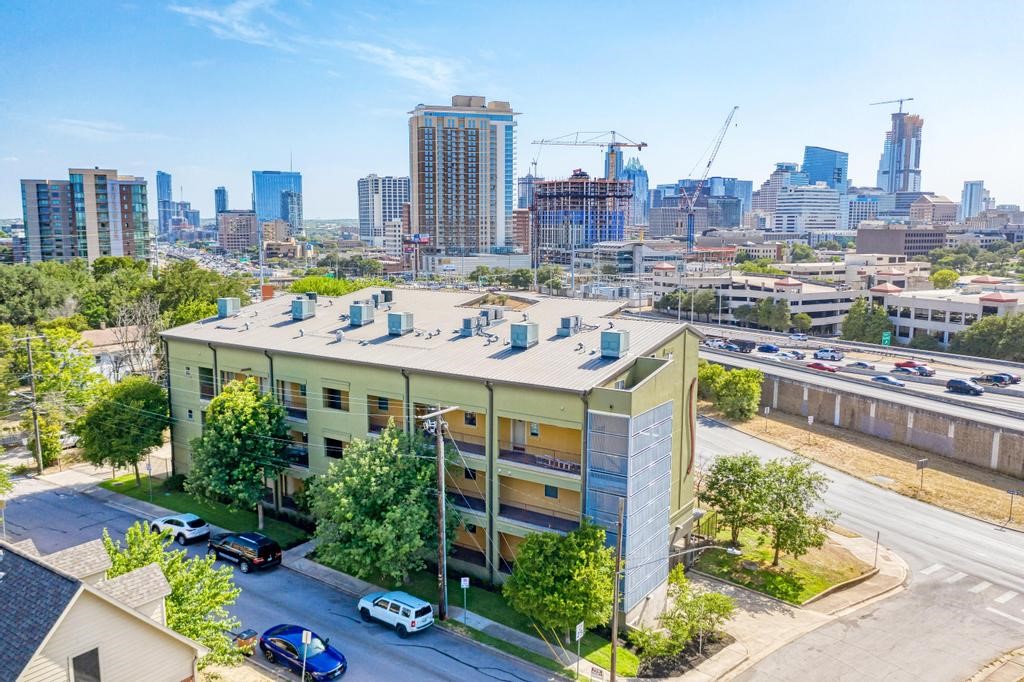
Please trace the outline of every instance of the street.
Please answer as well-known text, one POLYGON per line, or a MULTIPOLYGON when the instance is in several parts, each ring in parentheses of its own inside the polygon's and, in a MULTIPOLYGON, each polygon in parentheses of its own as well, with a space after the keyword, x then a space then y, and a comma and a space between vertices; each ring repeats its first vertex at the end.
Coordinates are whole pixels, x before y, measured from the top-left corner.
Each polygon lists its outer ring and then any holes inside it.
MULTIPOLYGON (((349 662, 348 680, 485 680, 533 682, 548 679, 535 668, 517 662, 435 627, 404 640, 379 624, 363 623, 358 617, 355 598, 283 567, 245 575, 236 570, 233 577, 242 590, 239 601, 229 610, 247 627, 262 631, 278 623, 293 623, 307 627, 324 637, 345 654, 349 662)), ((139 516, 126 509, 105 504, 89 496, 36 479, 20 479, 6 509, 8 540, 14 542, 31 537, 43 555, 99 537, 106 527, 114 537, 120 537, 139 516)), ((206 541, 189 546, 191 556, 205 553, 206 541)))
MULTIPOLYGON (((1024 534, 1006 530, 907 498, 815 463, 814 468, 827 474, 832 482, 825 502, 841 513, 839 524, 873 539, 880 530, 881 544, 899 553, 913 569, 906 591, 848 614, 788 644, 745 671, 738 680, 884 679, 889 680, 964 680, 988 662, 1024 642, 1024 534)), ((698 461, 702 463, 718 455, 749 451, 766 459, 782 457, 792 453, 703 418, 697 440, 698 461)))

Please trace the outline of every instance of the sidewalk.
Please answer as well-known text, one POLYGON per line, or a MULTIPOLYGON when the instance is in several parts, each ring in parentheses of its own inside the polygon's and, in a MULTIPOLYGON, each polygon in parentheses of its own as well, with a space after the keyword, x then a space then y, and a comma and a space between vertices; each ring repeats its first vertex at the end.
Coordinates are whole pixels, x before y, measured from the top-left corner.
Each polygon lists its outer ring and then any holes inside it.
POLYGON ((1024 647, 1007 654, 992 662, 972 677, 968 682, 1018 682, 1024 679, 1024 647))

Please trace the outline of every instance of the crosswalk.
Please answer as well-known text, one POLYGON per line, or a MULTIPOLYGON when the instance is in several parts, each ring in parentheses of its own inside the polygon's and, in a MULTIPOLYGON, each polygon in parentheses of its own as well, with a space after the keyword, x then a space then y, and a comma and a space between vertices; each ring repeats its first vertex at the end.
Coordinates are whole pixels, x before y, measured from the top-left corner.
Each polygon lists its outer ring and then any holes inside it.
MULTIPOLYGON (((1014 614, 1006 611, 1024 605, 1024 597, 1016 599, 1021 596, 1019 592, 1005 589, 997 594, 999 588, 989 581, 978 580, 966 588, 968 593, 991 597, 991 602, 1001 607, 986 606, 986 611, 1024 626, 1024 616, 1014 614), (991 588, 998 588, 990 593, 991 588)), ((936 563, 916 572, 922 576, 934 576, 934 580, 947 585, 956 585, 963 582, 965 587, 972 582, 970 574, 951 569, 940 563, 936 563)), ((1024 607, 1019 610, 1024 614, 1024 607)))

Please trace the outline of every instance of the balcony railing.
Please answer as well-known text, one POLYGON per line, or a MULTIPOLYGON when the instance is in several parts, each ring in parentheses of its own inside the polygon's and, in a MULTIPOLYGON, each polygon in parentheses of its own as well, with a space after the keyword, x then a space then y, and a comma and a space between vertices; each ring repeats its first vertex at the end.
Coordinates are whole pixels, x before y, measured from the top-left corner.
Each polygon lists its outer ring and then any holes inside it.
POLYGON ((373 414, 369 415, 368 432, 372 434, 380 434, 386 429, 389 421, 389 415, 381 413, 383 414, 373 414))
POLYGON ((449 502, 457 506, 477 512, 486 512, 486 503, 483 499, 472 496, 466 495, 458 491, 453 491, 448 493, 449 502))
POLYGON ((510 443, 500 443, 499 459, 511 461, 538 467, 577 475, 581 474, 581 464, 571 459, 572 453, 527 445, 525 449, 514 449, 510 443))
POLYGON ((579 527, 580 517, 578 513, 574 514, 566 512, 519 503, 513 504, 503 504, 499 508, 499 516, 515 521, 565 532, 569 532, 579 527))
POLYGON ((284 405, 287 415, 292 418, 305 420, 307 418, 307 409, 305 405, 286 404, 284 405))
POLYGON ((486 439, 482 437, 471 434, 460 433, 454 430, 450 435, 454 441, 459 452, 463 454, 470 454, 482 456, 486 455, 486 439))
POLYGON ((487 566, 486 556, 483 552, 458 545, 453 545, 450 555, 450 558, 463 561, 469 563, 483 567, 487 566))
POLYGON ((284 453, 286 458, 290 465, 308 468, 309 464, 309 459, 308 446, 304 444, 288 445, 284 453))

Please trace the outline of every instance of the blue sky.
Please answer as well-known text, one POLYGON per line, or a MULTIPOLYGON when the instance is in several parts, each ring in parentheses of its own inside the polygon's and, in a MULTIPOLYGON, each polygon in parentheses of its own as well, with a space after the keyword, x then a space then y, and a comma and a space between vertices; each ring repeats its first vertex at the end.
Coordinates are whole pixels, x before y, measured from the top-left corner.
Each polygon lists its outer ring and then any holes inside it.
MULTIPOLYGON (((365 173, 408 174, 407 112, 418 103, 447 103, 452 94, 477 94, 512 102, 519 120, 519 172, 524 175, 538 150, 529 141, 573 132, 614 129, 651 145, 639 155, 655 184, 689 176, 733 105, 741 106, 711 173, 762 182, 778 160, 801 161, 804 144, 848 150, 854 183, 872 185, 890 108, 866 106, 873 101, 913 95, 909 109, 924 116, 923 187, 958 200, 964 179, 982 179, 1000 203, 1024 203, 1024 89, 1022 85, 1024 2, 685 2, 345 2, 188 0, 119 2, 19 1, 0 5, 0 217, 21 216, 18 178, 62 178, 69 166, 105 166, 150 178, 152 192, 156 169, 170 171, 188 199, 210 217, 215 185, 226 185, 233 209, 249 206, 251 169, 288 169, 290 153, 303 176, 307 217, 356 216, 355 181, 365 173)), ((575 167, 601 172, 600 150, 545 148, 539 154, 540 174, 565 177, 575 167)))

